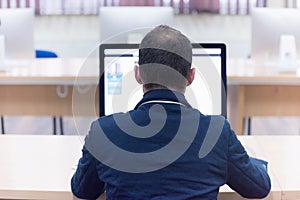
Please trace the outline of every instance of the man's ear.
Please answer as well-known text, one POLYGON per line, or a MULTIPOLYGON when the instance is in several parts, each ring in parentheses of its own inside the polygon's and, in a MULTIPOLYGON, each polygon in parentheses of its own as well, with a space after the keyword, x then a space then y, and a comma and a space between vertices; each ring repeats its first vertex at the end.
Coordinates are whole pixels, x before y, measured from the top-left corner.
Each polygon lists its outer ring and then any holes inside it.
POLYGON ((190 71, 187 82, 187 86, 191 85, 194 80, 196 69, 197 68, 191 68, 190 71))
POLYGON ((138 65, 135 65, 134 67, 135 77, 136 81, 140 84, 143 84, 140 74, 140 71, 138 65))

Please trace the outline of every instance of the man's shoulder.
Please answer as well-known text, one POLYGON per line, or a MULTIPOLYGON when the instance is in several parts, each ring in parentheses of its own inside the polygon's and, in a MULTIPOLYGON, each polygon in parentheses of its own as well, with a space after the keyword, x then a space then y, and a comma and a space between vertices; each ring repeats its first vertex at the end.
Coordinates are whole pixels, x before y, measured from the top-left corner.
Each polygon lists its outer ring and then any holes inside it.
POLYGON ((200 126, 205 126, 209 133, 210 132, 215 133, 217 132, 222 135, 224 136, 229 134, 229 135, 233 133, 230 124, 226 118, 224 116, 220 115, 201 115, 200 126))
POLYGON ((128 112, 122 112, 111 114, 106 116, 102 116, 92 122, 92 128, 97 125, 98 127, 99 125, 102 127, 113 127, 113 126, 118 124, 121 123, 128 121, 129 119, 136 118, 135 110, 132 110, 128 112))
POLYGON ((120 117, 126 114, 127 113, 123 113, 119 112, 121 113, 116 113, 105 116, 102 116, 98 118, 92 122, 92 127, 93 125, 97 125, 99 124, 103 125, 107 124, 112 123, 114 122, 116 117, 120 117))
POLYGON ((228 122, 226 118, 222 115, 208 115, 202 114, 200 111, 201 120, 202 122, 206 122, 205 121, 209 123, 214 122, 212 123, 220 124, 225 125, 223 124, 228 124, 228 122))

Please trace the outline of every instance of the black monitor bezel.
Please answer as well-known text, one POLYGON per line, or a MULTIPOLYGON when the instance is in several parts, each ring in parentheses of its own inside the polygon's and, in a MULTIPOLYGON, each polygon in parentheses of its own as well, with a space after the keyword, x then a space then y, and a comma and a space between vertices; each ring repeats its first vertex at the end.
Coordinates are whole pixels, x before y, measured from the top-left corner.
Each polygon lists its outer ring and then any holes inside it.
MULTIPOLYGON (((105 69, 104 64, 104 59, 105 55, 104 53, 106 49, 138 49, 139 45, 140 44, 118 43, 114 43, 110 44, 104 43, 99 45, 99 76, 100 74, 99 81, 99 116, 105 116, 105 96, 104 94, 105 90, 104 82, 105 84, 104 77, 105 79, 104 72, 105 69)), ((227 118, 227 84, 226 63, 226 45, 223 43, 192 43, 192 48, 196 48, 215 49, 213 48, 221 49, 221 71, 222 83, 221 81, 222 95, 221 93, 222 102, 221 115, 222 115, 227 118)))

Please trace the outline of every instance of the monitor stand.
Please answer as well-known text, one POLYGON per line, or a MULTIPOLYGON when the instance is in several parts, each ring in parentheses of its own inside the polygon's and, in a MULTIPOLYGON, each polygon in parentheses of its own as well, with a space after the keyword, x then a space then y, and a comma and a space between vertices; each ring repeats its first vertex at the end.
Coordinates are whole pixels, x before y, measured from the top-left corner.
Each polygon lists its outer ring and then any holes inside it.
POLYGON ((296 44, 294 35, 282 35, 280 36, 279 51, 279 60, 278 67, 279 71, 296 71, 299 66, 297 56, 296 44))

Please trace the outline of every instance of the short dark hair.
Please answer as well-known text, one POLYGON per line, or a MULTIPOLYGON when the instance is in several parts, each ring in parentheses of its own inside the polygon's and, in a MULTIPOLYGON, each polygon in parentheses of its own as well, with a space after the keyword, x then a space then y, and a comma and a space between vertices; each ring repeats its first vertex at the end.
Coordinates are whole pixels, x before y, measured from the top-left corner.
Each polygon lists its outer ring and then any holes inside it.
POLYGON ((140 73, 146 89, 152 89, 158 87, 169 88, 173 88, 184 89, 186 86, 186 81, 189 75, 191 66, 192 58, 192 47, 191 43, 187 37, 177 30, 165 25, 160 25, 148 33, 143 39, 140 45, 139 50, 139 57, 140 73))

